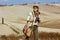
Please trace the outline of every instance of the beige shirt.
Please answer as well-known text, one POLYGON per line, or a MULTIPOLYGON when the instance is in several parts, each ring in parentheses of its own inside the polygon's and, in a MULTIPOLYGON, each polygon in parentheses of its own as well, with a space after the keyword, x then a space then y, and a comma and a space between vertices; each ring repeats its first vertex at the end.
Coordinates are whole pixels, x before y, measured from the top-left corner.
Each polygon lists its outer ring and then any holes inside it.
MULTIPOLYGON (((28 26, 37 25, 39 24, 37 23, 35 23, 35 21, 36 17, 32 15, 34 14, 31 12, 30 12, 27 18, 27 20, 35 19, 34 20, 34 22, 33 23, 29 22, 28 21, 28 26)), ((39 17, 40 19, 40 14, 39 17)))

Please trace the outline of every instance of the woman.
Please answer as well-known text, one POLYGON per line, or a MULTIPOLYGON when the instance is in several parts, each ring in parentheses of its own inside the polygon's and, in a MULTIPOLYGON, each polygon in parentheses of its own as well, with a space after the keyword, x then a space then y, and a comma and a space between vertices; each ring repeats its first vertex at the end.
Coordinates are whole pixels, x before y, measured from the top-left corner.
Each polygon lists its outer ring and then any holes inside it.
MULTIPOLYGON (((35 5, 34 7, 33 5, 33 12, 29 13, 28 17, 27 18, 27 29, 31 28, 30 29, 30 31, 27 32, 30 32, 28 37, 28 35, 26 35, 26 40, 30 40, 29 39, 31 33, 31 29, 32 31, 33 29, 34 39, 34 40, 38 40, 38 25, 40 22, 40 16, 39 7, 35 5)), ((27 30, 26 29, 26 31, 27 31, 27 30)))

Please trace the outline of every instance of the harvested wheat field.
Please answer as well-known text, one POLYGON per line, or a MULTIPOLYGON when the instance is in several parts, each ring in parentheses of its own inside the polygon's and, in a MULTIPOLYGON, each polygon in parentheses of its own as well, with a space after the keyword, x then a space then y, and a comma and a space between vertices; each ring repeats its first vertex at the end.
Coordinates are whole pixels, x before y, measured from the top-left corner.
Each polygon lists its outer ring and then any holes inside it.
MULTIPOLYGON (((0 6, 0 40, 24 40, 25 38, 25 37, 22 30, 23 30, 24 26, 26 23, 26 19, 30 11, 31 13, 32 11, 32 6, 35 5, 35 4, 28 4, 26 5, 19 5, 5 6, 0 6), (4 19, 4 24, 2 24, 2 16, 4 19)), ((60 5, 60 4, 36 4, 37 5, 40 7, 41 17, 40 15, 41 20, 40 18, 41 22, 42 23, 40 23, 38 28, 39 36, 39 40, 60 40, 60 13, 59 9, 60 11, 60 6, 57 5, 60 5)), ((30 40, 33 40, 33 36, 34 37, 32 33, 32 37, 31 35, 30 40)))

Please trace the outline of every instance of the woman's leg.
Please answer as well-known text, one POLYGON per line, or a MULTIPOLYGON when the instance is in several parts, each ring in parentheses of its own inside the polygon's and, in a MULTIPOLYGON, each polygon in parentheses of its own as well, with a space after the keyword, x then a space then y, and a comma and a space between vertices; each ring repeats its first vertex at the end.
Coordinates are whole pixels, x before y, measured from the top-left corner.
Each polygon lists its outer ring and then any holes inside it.
POLYGON ((34 40, 38 40, 38 26, 36 25, 35 24, 33 28, 34 40))

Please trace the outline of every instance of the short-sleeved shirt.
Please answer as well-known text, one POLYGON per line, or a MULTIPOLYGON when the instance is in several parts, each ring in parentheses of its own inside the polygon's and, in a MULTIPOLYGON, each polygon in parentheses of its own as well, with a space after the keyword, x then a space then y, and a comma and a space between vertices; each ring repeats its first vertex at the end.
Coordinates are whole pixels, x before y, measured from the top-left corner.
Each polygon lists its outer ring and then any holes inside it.
MULTIPOLYGON (((27 18, 27 20, 35 19, 34 20, 34 22, 28 22, 28 26, 37 25, 38 25, 38 22, 35 23, 35 21, 36 17, 34 15, 33 17, 33 12, 30 12, 27 18)), ((39 17, 40 19, 40 14, 39 17)))

